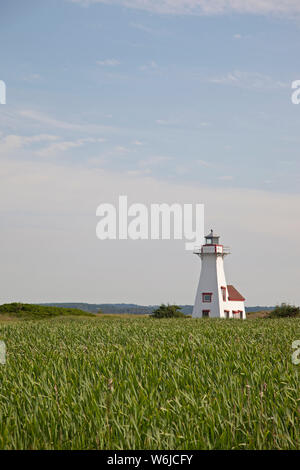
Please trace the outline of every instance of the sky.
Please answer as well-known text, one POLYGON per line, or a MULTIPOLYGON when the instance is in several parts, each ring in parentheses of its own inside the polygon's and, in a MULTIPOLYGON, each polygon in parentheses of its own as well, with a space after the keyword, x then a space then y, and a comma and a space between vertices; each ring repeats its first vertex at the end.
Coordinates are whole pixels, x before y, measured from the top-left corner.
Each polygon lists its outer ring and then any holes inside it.
POLYGON ((1 80, 6 83, 6 104, 0 104, 0 286, 0 302, 125 302, 145 304, 172 303, 193 304, 201 266, 200 259, 185 250, 183 241, 101 241, 96 238, 96 209, 100 203, 117 203, 119 195, 128 195, 129 203, 203 203, 205 207, 205 231, 215 228, 232 253, 225 261, 227 282, 235 285, 246 298, 246 305, 272 305, 282 302, 300 303, 299 275, 300 183, 299 135, 300 106, 291 103, 292 81, 300 79, 298 53, 300 18, 300 3, 295 0, 92 0, 12 0, 0 5, 1 80))

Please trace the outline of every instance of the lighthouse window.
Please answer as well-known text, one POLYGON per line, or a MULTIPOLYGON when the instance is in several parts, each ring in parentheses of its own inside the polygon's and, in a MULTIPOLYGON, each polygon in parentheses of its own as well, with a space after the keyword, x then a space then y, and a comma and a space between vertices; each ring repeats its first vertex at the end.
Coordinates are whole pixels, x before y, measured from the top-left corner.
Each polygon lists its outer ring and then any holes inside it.
POLYGON ((226 301, 226 287, 221 287, 222 293, 223 302, 224 301, 226 301))
POLYGON ((208 302, 208 303, 212 301, 212 293, 203 293, 202 296, 202 301, 204 302, 208 302))
POLYGON ((210 310, 202 310, 202 317, 204 318, 208 318, 210 313, 210 310))

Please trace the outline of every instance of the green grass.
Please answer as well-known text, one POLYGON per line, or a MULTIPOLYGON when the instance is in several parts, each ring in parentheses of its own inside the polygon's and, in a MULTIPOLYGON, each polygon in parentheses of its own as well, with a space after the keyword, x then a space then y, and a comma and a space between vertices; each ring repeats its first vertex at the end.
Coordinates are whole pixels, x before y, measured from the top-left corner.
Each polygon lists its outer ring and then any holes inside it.
POLYGON ((298 319, 241 321, 235 320, 151 319, 104 318, 60 319, 6 323, 0 324, 0 339, 5 341, 7 346, 7 364, 0 366, 0 449, 300 449, 299 411, 300 407, 300 367, 291 363, 291 343, 300 338, 300 323, 298 319))
POLYGON ((93 316, 93 315, 81 310, 77 309, 47 306, 42 306, 35 304, 12 303, 10 304, 6 304, 0 305, 0 321, 2 317, 8 318, 7 317, 19 319, 42 319, 63 316, 93 316))

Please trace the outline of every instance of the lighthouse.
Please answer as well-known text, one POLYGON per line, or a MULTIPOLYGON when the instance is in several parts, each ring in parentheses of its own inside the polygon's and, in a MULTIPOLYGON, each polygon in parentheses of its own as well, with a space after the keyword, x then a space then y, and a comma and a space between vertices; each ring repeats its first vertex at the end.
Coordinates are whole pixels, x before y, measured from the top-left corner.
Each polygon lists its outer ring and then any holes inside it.
POLYGON ((224 269, 224 259, 226 255, 230 254, 230 250, 219 243, 220 237, 211 230, 210 234, 205 237, 205 244, 193 252, 201 258, 202 265, 199 283, 192 315, 193 318, 227 318, 246 319, 245 307, 244 305, 245 299, 237 290, 233 285, 227 285, 224 269))

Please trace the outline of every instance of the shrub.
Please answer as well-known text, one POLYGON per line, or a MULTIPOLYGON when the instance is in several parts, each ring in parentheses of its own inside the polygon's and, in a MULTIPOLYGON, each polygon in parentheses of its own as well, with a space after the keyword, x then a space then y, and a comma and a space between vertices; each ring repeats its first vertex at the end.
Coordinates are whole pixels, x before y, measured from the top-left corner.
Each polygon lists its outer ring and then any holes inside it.
POLYGON ((270 312, 270 318, 293 317, 297 317, 300 316, 300 307, 297 307, 289 304, 283 303, 280 305, 276 306, 274 310, 270 312))
POLYGON ((181 311, 180 307, 176 305, 169 305, 162 304, 159 308, 155 310, 151 316, 155 318, 182 318, 186 316, 181 312, 181 311))

